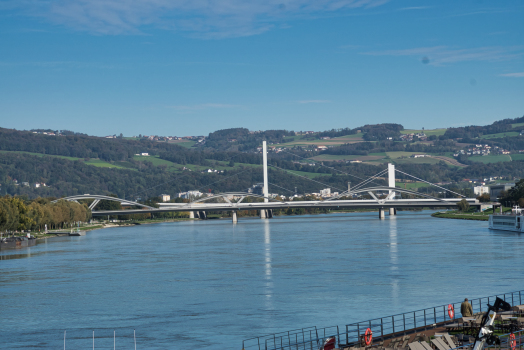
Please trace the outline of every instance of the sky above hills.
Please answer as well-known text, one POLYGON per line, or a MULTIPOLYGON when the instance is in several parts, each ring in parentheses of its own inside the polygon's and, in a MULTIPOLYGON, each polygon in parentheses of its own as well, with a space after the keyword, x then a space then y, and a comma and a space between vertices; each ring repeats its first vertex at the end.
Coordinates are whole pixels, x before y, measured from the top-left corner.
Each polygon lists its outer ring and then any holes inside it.
POLYGON ((322 130, 387 122, 401 123, 407 128, 432 128, 469 125, 484 125, 500 119, 522 117, 524 113, 524 3, 518 0, 464 0, 460 1, 398 0, 218 0, 0 0, 0 127, 21 129, 44 128, 73 130, 100 136, 123 133, 126 137, 140 134, 175 135, 205 135, 220 128, 243 127, 252 129, 322 130))

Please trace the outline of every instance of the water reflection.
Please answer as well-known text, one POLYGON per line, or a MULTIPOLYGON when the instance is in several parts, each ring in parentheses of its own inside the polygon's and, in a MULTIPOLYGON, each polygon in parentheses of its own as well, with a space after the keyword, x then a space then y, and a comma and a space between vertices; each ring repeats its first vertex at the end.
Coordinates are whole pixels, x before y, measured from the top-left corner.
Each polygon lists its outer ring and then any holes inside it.
POLYGON ((399 275, 398 266, 398 255, 397 232, 397 219, 396 215, 389 215, 389 237, 390 259, 390 268, 392 280, 392 284, 391 295, 393 305, 396 307, 398 306, 399 289, 399 284, 398 273, 399 275))
POLYGON ((265 259, 265 285, 266 307, 268 309, 273 308, 272 296, 273 294, 274 284, 272 276, 272 267, 271 246, 271 242, 270 225, 269 220, 264 220, 264 237, 265 259))

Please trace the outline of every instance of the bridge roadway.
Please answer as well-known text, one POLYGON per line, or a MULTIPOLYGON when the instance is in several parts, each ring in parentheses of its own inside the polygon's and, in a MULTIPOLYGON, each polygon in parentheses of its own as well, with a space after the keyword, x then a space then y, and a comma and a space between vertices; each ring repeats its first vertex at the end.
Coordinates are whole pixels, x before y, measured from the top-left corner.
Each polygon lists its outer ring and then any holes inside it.
MULTIPOLYGON (((449 198, 445 199, 412 199, 366 200, 342 200, 320 201, 290 201, 278 202, 228 203, 159 203, 160 208, 127 209, 117 210, 108 210, 92 211, 92 216, 117 215, 171 212, 212 211, 223 211, 283 209, 294 208, 362 208, 366 209, 413 208, 433 207, 444 208, 457 208, 457 203, 463 199, 456 198, 449 198)), ((465 198, 470 206, 480 206, 480 203, 474 198, 465 198)))

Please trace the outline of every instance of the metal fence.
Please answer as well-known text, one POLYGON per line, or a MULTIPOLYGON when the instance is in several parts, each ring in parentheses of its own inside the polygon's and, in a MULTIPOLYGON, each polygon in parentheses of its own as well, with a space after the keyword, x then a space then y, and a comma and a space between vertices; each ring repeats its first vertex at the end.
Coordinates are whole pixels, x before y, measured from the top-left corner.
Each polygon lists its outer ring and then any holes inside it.
MULTIPOLYGON (((247 339, 242 342, 242 349, 249 350, 300 350, 315 349, 316 344, 321 344, 324 339, 332 336, 336 337, 339 345, 347 346, 359 344, 367 328, 370 328, 373 333, 373 339, 382 340, 417 331, 443 325, 447 323, 452 323, 454 319, 460 318, 460 308, 462 301, 438 306, 355 323, 340 326, 333 326, 321 328, 313 327, 304 328, 247 339), (447 310, 452 305, 453 314, 447 310)), ((472 306, 474 313, 487 311, 487 304, 493 304, 497 296, 512 305, 521 305, 524 294, 524 290, 468 300, 472 306)))

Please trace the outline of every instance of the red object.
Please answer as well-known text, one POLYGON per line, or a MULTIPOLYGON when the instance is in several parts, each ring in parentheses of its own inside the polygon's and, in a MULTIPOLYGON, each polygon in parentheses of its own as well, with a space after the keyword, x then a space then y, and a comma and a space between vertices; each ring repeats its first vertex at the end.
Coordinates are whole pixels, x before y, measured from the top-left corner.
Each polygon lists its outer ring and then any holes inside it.
POLYGON ((454 308, 452 304, 449 304, 448 307, 448 314, 451 320, 452 319, 454 318, 454 308))
POLYGON ((335 337, 331 337, 326 339, 324 344, 322 348, 324 350, 331 350, 335 349, 336 342, 336 338, 335 337))
POLYGON ((365 333, 364 338, 365 343, 367 346, 371 345, 372 341, 372 330, 369 328, 367 328, 365 333))
POLYGON ((511 333, 509 336, 511 349, 514 350, 516 346, 516 342, 514 333, 511 333))

